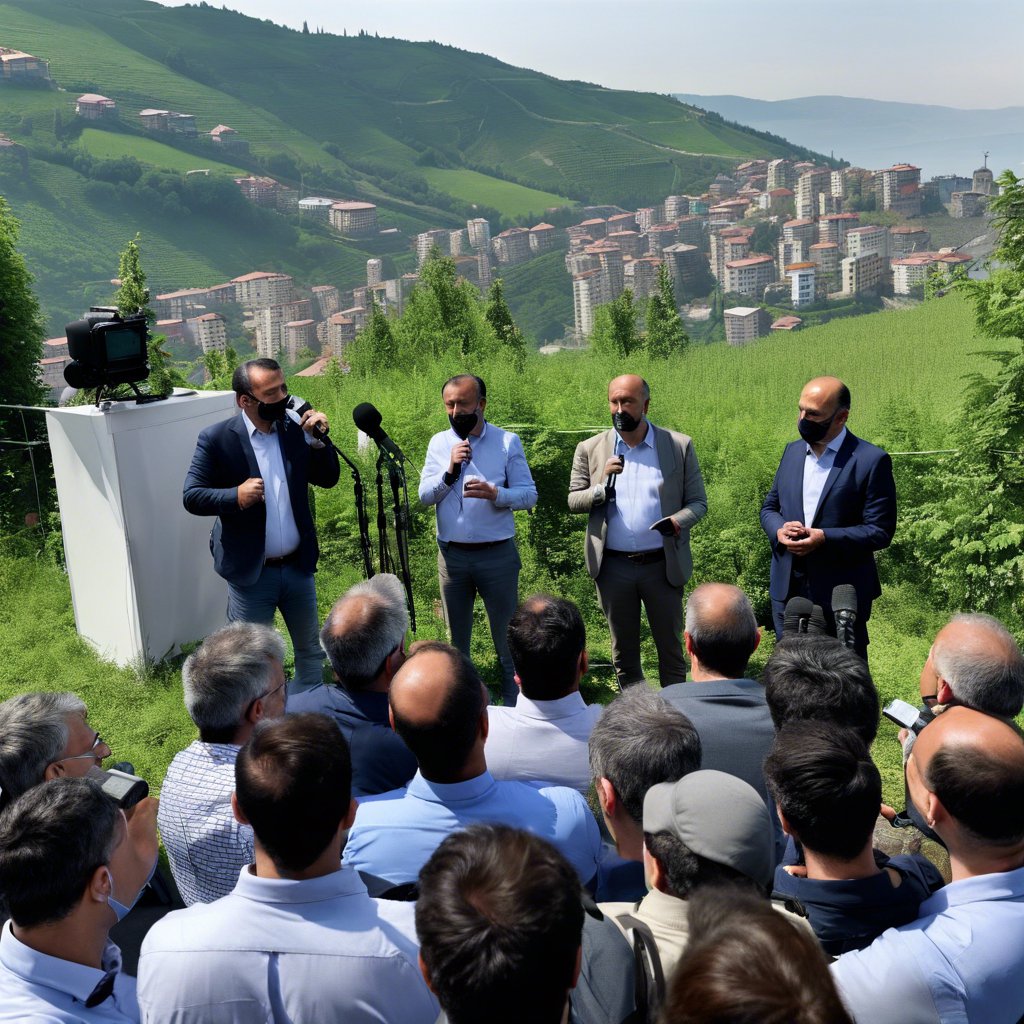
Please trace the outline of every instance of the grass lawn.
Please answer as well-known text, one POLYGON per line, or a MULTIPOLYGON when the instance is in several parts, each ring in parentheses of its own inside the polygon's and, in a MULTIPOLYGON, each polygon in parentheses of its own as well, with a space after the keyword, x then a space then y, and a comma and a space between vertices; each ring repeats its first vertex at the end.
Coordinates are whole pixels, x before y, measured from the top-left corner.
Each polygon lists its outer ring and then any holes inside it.
POLYGON ((134 157, 142 163, 166 170, 184 172, 200 169, 208 169, 216 173, 244 176, 247 171, 205 157, 187 153, 159 141, 86 127, 82 132, 79 144, 93 156, 102 159, 116 159, 124 157, 134 157))
POLYGON ((472 203, 489 206, 499 210, 504 216, 513 217, 532 213, 539 216, 546 208, 559 206, 574 205, 572 200, 553 193, 541 191, 466 169, 419 168, 417 172, 422 174, 433 188, 472 203))

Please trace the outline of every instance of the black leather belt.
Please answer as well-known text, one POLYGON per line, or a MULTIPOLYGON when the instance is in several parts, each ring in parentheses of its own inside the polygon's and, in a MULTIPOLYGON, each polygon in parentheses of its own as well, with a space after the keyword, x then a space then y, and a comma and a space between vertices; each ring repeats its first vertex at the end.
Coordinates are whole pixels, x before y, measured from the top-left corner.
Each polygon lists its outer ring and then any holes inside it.
POLYGON ((648 551, 630 552, 606 548, 604 552, 605 555, 627 559, 637 565, 645 565, 660 561, 665 559, 665 553, 663 548, 648 551))
POLYGON ((448 546, 456 549, 473 551, 486 549, 495 547, 509 542, 512 538, 506 538, 501 540, 471 543, 472 542, 448 542, 448 546))
POLYGON ((283 556, 277 556, 265 558, 264 566, 273 568, 287 565, 297 560, 298 554, 298 549, 295 549, 294 551, 283 556))

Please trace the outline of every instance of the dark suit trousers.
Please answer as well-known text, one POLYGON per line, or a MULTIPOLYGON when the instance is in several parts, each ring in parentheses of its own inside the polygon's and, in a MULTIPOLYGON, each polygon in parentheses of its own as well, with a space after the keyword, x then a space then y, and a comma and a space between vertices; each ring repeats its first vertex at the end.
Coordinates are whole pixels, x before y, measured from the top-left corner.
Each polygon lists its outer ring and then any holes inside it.
POLYGON ((600 604, 609 624, 613 663, 620 687, 625 687, 645 680, 641 663, 641 604, 645 610, 658 654, 659 676, 662 686, 685 681, 687 669, 681 643, 683 624, 683 587, 675 587, 666 580, 664 559, 640 566, 627 558, 611 555, 605 552, 596 582, 600 604))

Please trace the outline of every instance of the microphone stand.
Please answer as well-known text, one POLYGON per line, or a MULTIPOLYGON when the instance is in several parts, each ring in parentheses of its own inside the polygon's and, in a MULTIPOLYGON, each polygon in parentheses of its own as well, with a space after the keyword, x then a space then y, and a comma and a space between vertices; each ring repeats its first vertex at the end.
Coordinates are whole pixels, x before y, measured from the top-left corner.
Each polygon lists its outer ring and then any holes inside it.
POLYGON ((385 462, 385 453, 381 450, 376 463, 377 526, 380 557, 380 572, 389 573, 393 571, 393 561, 388 543, 387 530, 387 520, 384 502, 382 468, 385 462))
MULTIPOLYGON (((383 497, 381 487, 380 467, 386 463, 392 494, 396 546, 398 555, 400 576, 406 592, 411 630, 416 632, 416 622, 411 573, 409 563, 409 545, 411 520, 406 476, 402 459, 382 447, 377 461, 378 503, 378 524, 383 516, 383 497)), ((383 571, 393 571, 393 560, 389 568, 383 571)), ((388 556, 390 562, 390 550, 388 556)))

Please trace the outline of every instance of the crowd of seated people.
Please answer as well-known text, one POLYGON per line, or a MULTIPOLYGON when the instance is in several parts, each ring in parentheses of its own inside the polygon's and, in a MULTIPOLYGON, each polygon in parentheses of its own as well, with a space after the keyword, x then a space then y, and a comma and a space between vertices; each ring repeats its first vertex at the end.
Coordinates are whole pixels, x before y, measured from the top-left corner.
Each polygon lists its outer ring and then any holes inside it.
POLYGON ((407 647, 404 591, 386 573, 350 589, 331 608, 320 637, 334 678, 290 699, 282 637, 271 627, 236 622, 208 636, 182 665, 183 695, 198 738, 175 756, 155 797, 122 806, 96 771, 111 754, 73 692, 23 693, 0 704, 0 1022, 198 1024, 365 1022, 404 1024, 738 1024, 1016 1024, 1024 1018, 1024 735, 1012 720, 1024 703, 1024 657, 1010 633, 986 615, 957 615, 937 635, 920 678, 923 712, 912 730, 901 733, 906 809, 882 805, 882 778, 869 753, 879 728, 880 702, 866 662, 835 638, 784 634, 757 680, 747 670, 760 635, 749 600, 735 585, 705 583, 688 597, 683 638, 692 678, 669 687, 629 686, 604 707, 586 704, 579 687, 589 668, 584 622, 573 602, 543 593, 525 599, 507 629, 520 699, 514 707, 495 707, 472 661, 448 644, 428 640, 407 647), (181 901, 140 936, 137 978, 128 975, 110 932, 126 918, 153 876, 161 838, 181 901), (944 857, 876 850, 878 835, 904 828, 933 838, 944 857))

